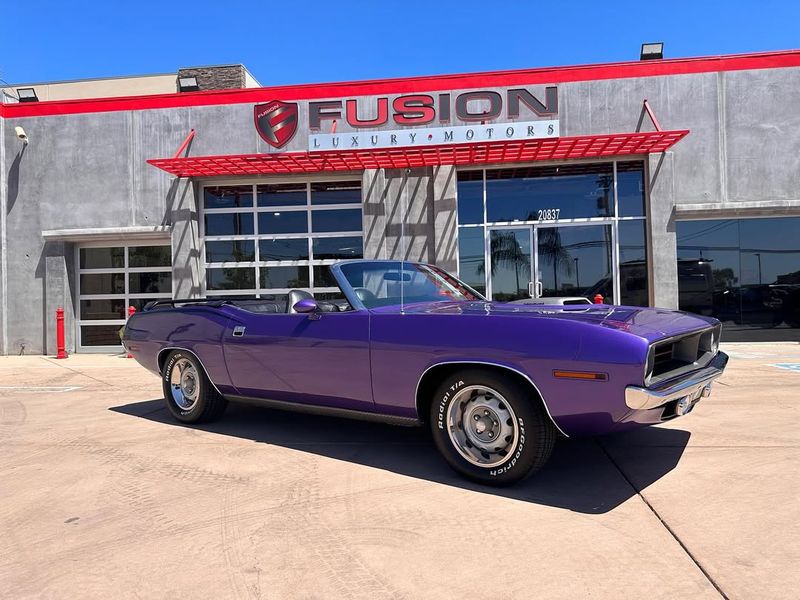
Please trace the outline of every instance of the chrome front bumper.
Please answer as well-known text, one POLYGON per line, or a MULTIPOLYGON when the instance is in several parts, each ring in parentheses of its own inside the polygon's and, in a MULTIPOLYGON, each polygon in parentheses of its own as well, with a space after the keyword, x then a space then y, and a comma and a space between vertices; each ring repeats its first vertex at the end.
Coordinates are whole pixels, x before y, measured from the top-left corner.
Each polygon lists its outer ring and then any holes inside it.
POLYGON ((728 355, 719 351, 707 366, 691 374, 686 378, 675 383, 669 384, 659 388, 646 388, 634 386, 627 386, 625 392, 625 403, 631 410, 646 410, 658 408, 676 400, 687 398, 691 401, 710 395, 711 382, 722 374, 728 361, 728 355))

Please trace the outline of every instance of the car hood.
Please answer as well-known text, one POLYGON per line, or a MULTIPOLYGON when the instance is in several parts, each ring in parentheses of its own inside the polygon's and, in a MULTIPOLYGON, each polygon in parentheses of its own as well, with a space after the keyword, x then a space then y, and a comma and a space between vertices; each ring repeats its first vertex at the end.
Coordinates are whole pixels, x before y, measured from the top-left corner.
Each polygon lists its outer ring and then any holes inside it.
MULTIPOLYGON (((408 304, 403 309, 403 314, 440 314, 482 315, 494 318, 557 319, 581 322, 628 332, 646 339, 651 342, 660 339, 701 329, 717 322, 713 319, 679 311, 657 308, 603 305, 530 305, 480 301, 464 302, 443 301, 408 304)), ((399 306, 372 309, 377 313, 399 312, 399 306)))

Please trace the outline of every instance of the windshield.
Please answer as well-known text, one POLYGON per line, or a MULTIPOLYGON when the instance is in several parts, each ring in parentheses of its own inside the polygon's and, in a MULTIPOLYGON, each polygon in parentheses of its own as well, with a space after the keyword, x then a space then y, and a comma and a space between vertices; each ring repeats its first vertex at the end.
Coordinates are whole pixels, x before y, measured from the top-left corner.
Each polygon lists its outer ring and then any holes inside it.
POLYGON ((436 267, 408 262, 378 261, 374 262, 350 263, 341 265, 342 273, 358 297, 366 308, 406 304, 419 302, 484 300, 480 295, 465 284, 446 272, 436 267))

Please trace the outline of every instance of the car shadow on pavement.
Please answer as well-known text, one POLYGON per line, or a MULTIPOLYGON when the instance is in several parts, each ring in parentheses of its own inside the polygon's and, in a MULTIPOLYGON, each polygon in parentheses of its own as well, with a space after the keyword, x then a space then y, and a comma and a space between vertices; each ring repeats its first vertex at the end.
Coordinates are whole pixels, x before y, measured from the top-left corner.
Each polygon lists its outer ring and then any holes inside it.
POLYGON ((547 467, 517 485, 505 488, 495 488, 472 483, 453 472, 438 455, 426 428, 410 428, 321 416, 288 412, 248 405, 231 403, 222 419, 212 424, 188 425, 176 422, 165 408, 163 400, 152 400, 113 407, 111 411, 176 427, 195 429, 293 449, 469 490, 590 514, 608 512, 654 483, 677 466, 691 435, 685 430, 651 427, 604 437, 581 439, 559 439, 547 467), (629 472, 620 465, 631 465, 629 472))

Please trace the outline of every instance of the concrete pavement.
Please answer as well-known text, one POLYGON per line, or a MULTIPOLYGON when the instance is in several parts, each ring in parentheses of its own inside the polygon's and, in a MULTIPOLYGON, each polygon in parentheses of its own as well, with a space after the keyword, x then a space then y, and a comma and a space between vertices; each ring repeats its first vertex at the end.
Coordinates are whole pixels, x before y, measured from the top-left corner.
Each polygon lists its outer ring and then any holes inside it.
POLYGON ((162 405, 159 379, 122 357, 80 355, 61 362, 42 357, 0 357, 0 595, 10 598, 468 598, 492 596, 508 598, 794 598, 800 588, 800 432, 800 372, 770 365, 800 363, 800 344, 730 344, 731 364, 711 395, 692 414, 659 427, 598 439, 560 441, 546 470, 512 489, 494 490, 466 483, 447 469, 423 431, 287 413, 247 406, 231 406, 220 423, 194 428, 172 422, 162 405))

